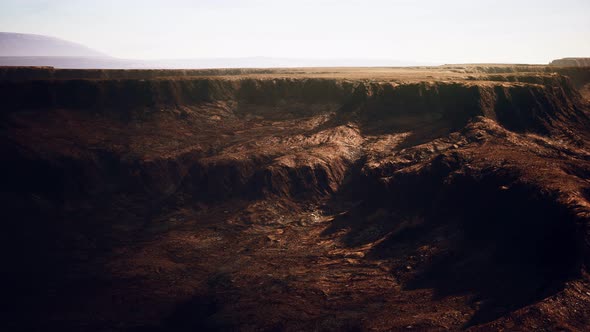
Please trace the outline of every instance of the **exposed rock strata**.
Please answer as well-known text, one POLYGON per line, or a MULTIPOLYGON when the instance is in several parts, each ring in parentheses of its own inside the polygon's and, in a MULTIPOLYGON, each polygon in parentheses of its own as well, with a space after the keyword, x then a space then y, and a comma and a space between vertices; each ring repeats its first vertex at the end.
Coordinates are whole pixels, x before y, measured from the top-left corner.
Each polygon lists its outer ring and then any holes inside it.
POLYGON ((426 329, 491 328, 515 326, 524 329, 580 329, 590 323, 590 296, 577 292, 590 287, 587 279, 590 158, 588 104, 579 91, 587 84, 587 73, 577 68, 567 76, 544 69, 467 68, 457 69, 460 79, 357 79, 342 79, 256 72, 177 77, 113 78, 107 76, 144 74, 106 71, 84 73, 93 79, 55 79, 66 72, 52 70, 49 79, 15 79, 15 72, 3 71, 11 78, 0 81, 2 107, 3 196, 9 237, 4 242, 10 249, 33 243, 10 260, 15 295, 54 305, 49 316, 22 303, 15 304, 14 327, 24 323, 17 318, 32 311, 37 321, 73 329, 82 326, 98 329, 102 321, 117 322, 124 329, 143 327, 170 329, 194 328, 291 329, 399 329, 410 325, 426 329), (71 309, 51 295, 54 290, 73 304, 82 301, 65 285, 80 281, 83 292, 102 291, 92 296, 88 309, 71 309), (146 309, 133 317, 128 301, 111 302, 120 295, 141 302, 146 309), (87 280, 90 273, 107 282, 87 280), (139 286, 128 290, 128 280, 139 286), (102 319, 91 316, 98 309, 102 319))

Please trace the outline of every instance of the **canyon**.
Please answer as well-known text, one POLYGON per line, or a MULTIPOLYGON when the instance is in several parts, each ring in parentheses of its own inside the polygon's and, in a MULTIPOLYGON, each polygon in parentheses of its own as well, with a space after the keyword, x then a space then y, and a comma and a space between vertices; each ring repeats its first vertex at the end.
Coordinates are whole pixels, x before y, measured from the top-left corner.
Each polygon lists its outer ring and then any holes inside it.
POLYGON ((285 330, 290 331, 489 330, 584 331, 590 324, 590 229, 590 67, 550 65, 447 65, 438 67, 155 70, 83 70, 42 67, 0 67, 1 136, 4 264, 9 306, 4 319, 12 330, 109 331, 285 330))

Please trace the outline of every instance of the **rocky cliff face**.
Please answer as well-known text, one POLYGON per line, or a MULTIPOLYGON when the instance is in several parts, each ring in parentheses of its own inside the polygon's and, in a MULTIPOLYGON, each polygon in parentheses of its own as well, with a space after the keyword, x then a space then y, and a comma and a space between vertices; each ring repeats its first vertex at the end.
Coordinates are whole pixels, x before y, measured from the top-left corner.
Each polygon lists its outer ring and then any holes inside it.
MULTIPOLYGON (((268 189, 255 186, 271 186, 283 194, 290 190, 278 187, 297 181, 271 181, 274 172, 291 172, 272 166, 274 162, 297 168, 299 160, 323 179, 337 181, 316 185, 336 189, 345 169, 360 156, 366 133, 374 135, 414 131, 432 127, 441 133, 458 131, 479 116, 489 118, 508 130, 521 133, 569 135, 564 123, 588 120, 580 104, 580 96, 564 76, 551 76, 539 82, 529 83, 494 81, 474 83, 435 83, 345 82, 323 79, 222 80, 218 79, 97 80, 49 80, 0 83, 1 99, 6 107, 5 115, 9 121, 21 123, 23 127, 8 130, 16 160, 26 153, 52 154, 47 161, 56 158, 79 170, 66 172, 63 183, 75 183, 89 193, 104 191, 99 188, 110 183, 109 188, 120 185, 121 190, 136 190, 167 195, 205 181, 209 187, 200 187, 193 190, 207 192, 221 188, 224 182, 247 187, 235 189, 247 196, 268 189), (302 155, 315 146, 326 162, 308 165, 310 155, 295 159, 299 148, 302 155), (83 178, 85 171, 96 175, 89 182, 83 178), (215 181, 210 172, 224 174, 215 181), (68 136, 54 136, 62 130, 67 130, 68 136), (247 142, 260 146, 251 152, 247 142), (334 150, 324 149, 322 145, 333 145, 334 150), (94 144, 89 151, 87 144, 94 144)), ((324 191, 317 188, 304 193, 324 191)), ((73 197, 80 197, 81 192, 74 192, 73 197)))
POLYGON ((566 67, 590 67, 590 58, 565 58, 561 59, 553 60, 550 64, 551 66, 566 67))
MULTIPOLYGON (((2 109, 3 198, 7 205, 8 248, 26 246, 22 253, 9 259, 16 293, 25 299, 37 296, 54 305, 50 316, 70 317, 62 321, 69 329, 84 324, 97 328, 101 323, 88 312, 101 311, 101 321, 118 321, 126 328, 195 328, 368 329, 387 330, 408 327, 454 329, 462 326, 486 329, 500 326, 581 328, 590 322, 589 297, 574 292, 589 285, 584 277, 588 251, 588 176, 590 168, 588 103, 579 92, 589 74, 578 68, 569 76, 543 68, 514 69, 467 67, 384 73, 265 72, 190 72, 174 78, 170 72, 61 71, 40 69, 4 70, 0 86, 2 109), (100 290, 87 309, 69 308, 61 300, 82 301, 65 286, 75 280, 85 292, 100 290), (146 311, 133 316, 128 301, 113 302, 118 295, 141 302, 146 311), (89 274, 97 274, 102 281, 87 279, 89 274), (127 289, 129 279, 140 287, 127 289), (343 307, 367 309, 343 311, 343 307)), ((49 318, 19 302, 14 318, 32 311, 42 323, 49 318)))

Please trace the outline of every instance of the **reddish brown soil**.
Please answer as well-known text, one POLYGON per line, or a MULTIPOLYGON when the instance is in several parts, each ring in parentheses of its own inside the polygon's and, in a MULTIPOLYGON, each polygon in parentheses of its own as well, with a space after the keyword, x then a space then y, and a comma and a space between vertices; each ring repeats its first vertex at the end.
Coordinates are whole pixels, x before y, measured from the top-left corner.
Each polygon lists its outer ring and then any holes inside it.
POLYGON ((8 282, 4 322, 9 330, 122 331, 284 330, 288 331, 397 330, 429 330, 584 331, 590 326, 589 222, 590 212, 590 146, 588 88, 590 70, 521 66, 449 66, 437 68, 393 69, 329 69, 197 72, 180 72, 62 71, 43 69, 0 69, 0 95, 3 104, 0 147, 4 162, 2 177, 4 265, 8 282))

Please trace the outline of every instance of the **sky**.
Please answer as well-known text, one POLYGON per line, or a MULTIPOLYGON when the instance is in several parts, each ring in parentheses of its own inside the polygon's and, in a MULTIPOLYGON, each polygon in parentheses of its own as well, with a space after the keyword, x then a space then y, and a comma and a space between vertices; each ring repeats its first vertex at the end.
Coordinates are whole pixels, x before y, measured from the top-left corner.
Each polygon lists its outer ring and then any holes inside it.
POLYGON ((362 0, 302 0, 292 1, 270 0, 203 0, 199 1, 177 0, 158 1, 154 0, 0 0, 0 31, 42 34, 80 43, 115 57, 134 59, 155 59, 249 57, 258 56, 286 58, 343 59, 389 59, 430 63, 547 63, 553 59, 574 56, 590 56, 590 0, 362 0))

